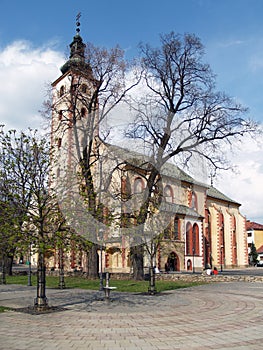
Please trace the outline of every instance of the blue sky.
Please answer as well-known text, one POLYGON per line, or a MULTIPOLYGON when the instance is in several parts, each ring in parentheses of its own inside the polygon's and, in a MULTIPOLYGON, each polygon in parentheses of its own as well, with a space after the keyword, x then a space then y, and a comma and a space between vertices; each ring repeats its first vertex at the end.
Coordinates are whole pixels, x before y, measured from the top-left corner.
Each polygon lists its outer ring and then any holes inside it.
MULTIPOLYGON (((5 82, 0 89, 0 124, 4 123, 9 127, 21 128, 29 126, 41 127, 37 116, 48 84, 60 74, 59 68, 65 58, 67 47, 75 33, 75 18, 77 13, 81 11, 81 34, 84 40, 99 46, 111 47, 118 44, 126 50, 127 58, 137 55, 137 46, 140 41, 158 45, 159 34, 174 31, 180 33, 193 33, 200 37, 206 52, 205 59, 217 75, 218 89, 226 92, 250 108, 251 117, 263 123, 263 4, 262 0, 146 0, 135 0, 131 1, 109 0, 94 1, 88 0, 47 0, 43 1, 19 0, 0 0, 1 9, 0 16, 0 82, 5 82)), ((263 158, 262 146, 256 146, 247 140, 244 151, 234 157, 240 168, 240 174, 228 176, 218 180, 218 185, 231 197, 242 203, 243 212, 252 220, 263 222, 263 209, 260 208, 263 194, 263 158)))

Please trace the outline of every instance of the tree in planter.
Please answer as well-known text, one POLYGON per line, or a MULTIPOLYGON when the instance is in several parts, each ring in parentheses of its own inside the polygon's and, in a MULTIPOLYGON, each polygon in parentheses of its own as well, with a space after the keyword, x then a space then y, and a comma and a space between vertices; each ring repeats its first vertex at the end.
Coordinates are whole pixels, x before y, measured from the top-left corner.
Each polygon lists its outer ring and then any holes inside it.
POLYGON ((28 151, 28 136, 24 133, 19 134, 14 130, 10 130, 5 133, 3 127, 0 133, 0 193, 4 206, 3 204, 4 215, 9 219, 4 225, 10 225, 9 234, 9 243, 13 243, 8 248, 8 274, 11 275, 13 262, 15 255, 19 253, 22 255, 27 251, 27 242, 28 232, 26 232, 24 225, 32 196, 31 192, 29 189, 31 180, 28 170, 32 164, 32 154, 28 153, 27 157, 26 155, 28 151))
MULTIPOLYGON (((246 134, 253 134, 257 129, 257 124, 246 118, 246 109, 225 94, 215 90, 215 78, 209 66, 203 62, 203 47, 199 39, 195 35, 187 34, 182 36, 172 32, 161 36, 161 46, 154 48, 149 45, 141 45, 144 89, 137 101, 133 100, 131 107, 137 113, 134 121, 125 135, 131 139, 140 141, 143 145, 149 160, 147 172, 145 177, 147 191, 144 192, 144 198, 138 216, 137 222, 144 225, 151 214, 151 206, 157 211, 163 200, 163 195, 161 186, 163 169, 166 163, 176 158, 178 165, 180 160, 184 166, 196 154, 215 170, 228 168, 224 154, 225 147, 239 140, 246 134)), ((137 256, 139 269, 142 259, 140 252, 137 256)))
POLYGON ((5 133, 2 130, 1 137, 2 154, 1 173, 1 180, 4 185, 1 190, 8 199, 9 207, 17 212, 18 223, 17 228, 20 232, 14 243, 14 250, 18 245, 18 236, 20 241, 20 247, 27 249, 31 244, 38 254, 37 292, 37 296, 35 304, 38 309, 42 309, 48 307, 47 300, 45 293, 46 288, 45 275, 45 252, 51 245, 52 236, 58 229, 61 223, 57 205, 55 198, 48 188, 48 184, 50 171, 50 146, 45 137, 39 137, 36 131, 29 130, 27 134, 23 132, 18 133, 12 130, 5 133))
POLYGON ((10 267, 13 259, 13 253, 14 255, 16 245, 18 245, 21 239, 21 233, 19 227, 19 221, 17 217, 15 208, 7 200, 1 201, 0 210, 0 220, 1 234, 0 247, 1 265, 2 269, 1 282, 2 284, 6 284, 6 267, 9 267, 8 274, 11 275, 12 271, 10 267))

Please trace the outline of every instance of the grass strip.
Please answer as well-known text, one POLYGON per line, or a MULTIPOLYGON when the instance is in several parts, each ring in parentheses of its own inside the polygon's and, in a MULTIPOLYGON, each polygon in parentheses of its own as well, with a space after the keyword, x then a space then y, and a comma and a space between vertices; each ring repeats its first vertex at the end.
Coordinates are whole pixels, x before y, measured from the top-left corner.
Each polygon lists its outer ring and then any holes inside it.
POLYGON ((0 306, 0 313, 2 313, 6 311, 10 310, 10 308, 4 306, 0 306))
MULTIPOLYGON (((117 292, 125 292, 142 293, 148 291, 149 283, 148 281, 122 280, 116 280, 112 278, 110 281, 110 286, 117 287, 117 292)), ((99 279, 91 280, 86 278, 74 276, 74 277, 69 276, 64 278, 65 282, 66 288, 76 288, 94 290, 98 290, 100 283, 99 279)), ((156 281, 157 292, 160 292, 182 288, 186 288, 198 285, 205 284, 205 282, 189 282, 177 280, 175 281, 156 281)), ((7 284, 13 284, 28 285, 28 276, 7 276, 6 278, 7 284)), ((55 276, 46 276, 46 286, 49 288, 58 288, 59 278, 55 276)), ((36 287, 37 281, 36 276, 32 276, 32 285, 36 287)))

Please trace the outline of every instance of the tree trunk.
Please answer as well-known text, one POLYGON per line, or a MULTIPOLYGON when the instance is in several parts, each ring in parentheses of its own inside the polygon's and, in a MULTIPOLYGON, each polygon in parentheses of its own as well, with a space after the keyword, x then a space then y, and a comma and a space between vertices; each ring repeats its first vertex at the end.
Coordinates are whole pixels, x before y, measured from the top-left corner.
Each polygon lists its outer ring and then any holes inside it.
POLYGON ((35 308, 39 310, 44 310, 48 308, 48 304, 47 299, 45 294, 46 292, 46 271, 44 258, 44 254, 43 252, 39 252, 38 261, 37 280, 37 297, 35 300, 35 308))
POLYGON ((143 245, 139 245, 131 248, 131 254, 133 270, 133 278, 136 280, 143 280, 144 278, 144 273, 143 260, 144 250, 143 245))
POLYGON ((11 276, 12 276, 12 272, 13 260, 13 256, 8 256, 8 258, 6 260, 6 270, 8 275, 11 276))
POLYGON ((153 257, 151 257, 151 259, 149 271, 149 282, 148 293, 151 295, 155 295, 157 291, 156 291, 155 274, 155 267, 153 263, 153 257))
POLYGON ((156 291, 155 274, 155 269, 152 265, 149 269, 149 273, 150 277, 149 280, 149 284, 148 293, 151 295, 155 295, 157 291, 156 291))
POLYGON ((96 244, 93 244, 89 252, 88 257, 88 272, 87 274, 89 278, 93 278, 93 279, 98 277, 98 257, 97 250, 98 248, 96 244))
POLYGON ((6 284, 6 278, 5 259, 3 254, 2 256, 2 267, 1 280, 1 284, 6 284))
POLYGON ((61 289, 65 289, 66 287, 64 277, 64 258, 63 249, 61 248, 59 248, 59 283, 58 287, 61 289))

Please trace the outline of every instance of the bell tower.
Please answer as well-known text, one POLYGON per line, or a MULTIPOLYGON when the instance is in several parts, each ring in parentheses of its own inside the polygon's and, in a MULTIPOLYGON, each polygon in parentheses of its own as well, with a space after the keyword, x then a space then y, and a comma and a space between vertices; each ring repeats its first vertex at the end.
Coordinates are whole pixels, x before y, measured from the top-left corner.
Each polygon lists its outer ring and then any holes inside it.
POLYGON ((80 34, 80 15, 78 13, 76 23, 76 33, 70 45, 70 53, 68 59, 61 68, 62 75, 52 83, 52 112, 51 135, 51 141, 52 153, 54 161, 53 168, 53 176, 55 184, 59 179, 62 169, 70 169, 78 164, 82 156, 84 147, 93 139, 98 135, 97 101, 93 98, 96 85, 96 81, 93 77, 92 69, 86 61, 85 52, 86 47, 80 34))

